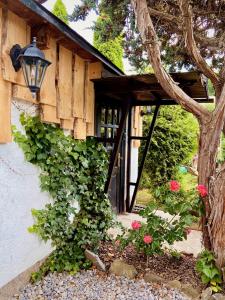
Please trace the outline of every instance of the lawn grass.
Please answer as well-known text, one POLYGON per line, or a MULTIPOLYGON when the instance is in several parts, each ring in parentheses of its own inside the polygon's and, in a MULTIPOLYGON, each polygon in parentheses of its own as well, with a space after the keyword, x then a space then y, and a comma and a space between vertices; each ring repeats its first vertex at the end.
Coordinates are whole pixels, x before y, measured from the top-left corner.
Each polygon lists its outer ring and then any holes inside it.
POLYGON ((185 174, 183 174, 181 175, 179 180, 181 184, 182 187, 185 191, 192 190, 196 189, 197 183, 197 176, 195 176, 189 173, 185 174))
POLYGON ((142 205, 147 205, 153 198, 149 189, 141 189, 143 190, 139 190, 137 194, 136 201, 137 204, 142 205))

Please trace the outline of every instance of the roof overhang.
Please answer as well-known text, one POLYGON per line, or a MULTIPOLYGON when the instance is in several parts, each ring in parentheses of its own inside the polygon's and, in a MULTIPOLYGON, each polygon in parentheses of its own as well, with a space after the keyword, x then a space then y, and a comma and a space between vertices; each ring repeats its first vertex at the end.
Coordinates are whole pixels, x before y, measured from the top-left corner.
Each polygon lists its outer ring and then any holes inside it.
POLYGON ((84 59, 88 60, 92 62, 101 61, 108 70, 116 75, 123 75, 124 73, 109 60, 90 44, 82 37, 53 14, 40 4, 33 0, 0 0, 0 6, 6 7, 22 18, 25 19, 34 31, 38 28, 42 28, 43 27, 48 28, 52 35, 56 37, 57 41, 62 44, 70 50, 74 51, 84 59))
MULTIPOLYGON (((123 101, 128 98, 132 99, 132 104, 137 106, 148 105, 153 105, 157 104, 168 105, 176 104, 176 101, 169 96, 163 89, 154 74, 145 74, 143 75, 136 75, 115 77, 111 77, 93 80, 95 84, 95 88, 96 94, 97 99, 108 99, 112 101, 123 101)), ((187 72, 183 73, 171 73, 173 80, 192 98, 201 103, 210 103, 214 102, 214 98, 209 98, 208 94, 207 81, 206 77, 202 75, 198 72, 187 72)))

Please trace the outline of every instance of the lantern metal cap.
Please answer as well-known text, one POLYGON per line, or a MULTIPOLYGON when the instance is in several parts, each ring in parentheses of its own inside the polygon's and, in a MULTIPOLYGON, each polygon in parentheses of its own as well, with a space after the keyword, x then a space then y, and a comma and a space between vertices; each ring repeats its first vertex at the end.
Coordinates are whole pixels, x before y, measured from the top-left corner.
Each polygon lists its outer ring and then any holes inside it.
POLYGON ((38 48, 37 47, 37 41, 36 37, 33 37, 33 39, 32 43, 23 48, 21 48, 21 46, 17 44, 12 47, 10 51, 10 55, 12 62, 14 68, 17 73, 20 70, 21 66, 20 59, 23 57, 40 59, 46 63, 48 65, 50 65, 52 63, 45 59, 45 56, 43 52, 38 48))
POLYGON ((30 57, 40 59, 44 61, 49 64, 51 64, 50 62, 45 59, 45 56, 43 52, 38 48, 37 47, 37 42, 36 37, 33 37, 33 40, 31 44, 30 44, 26 47, 22 49, 20 55, 18 56, 18 60, 22 57, 30 57))

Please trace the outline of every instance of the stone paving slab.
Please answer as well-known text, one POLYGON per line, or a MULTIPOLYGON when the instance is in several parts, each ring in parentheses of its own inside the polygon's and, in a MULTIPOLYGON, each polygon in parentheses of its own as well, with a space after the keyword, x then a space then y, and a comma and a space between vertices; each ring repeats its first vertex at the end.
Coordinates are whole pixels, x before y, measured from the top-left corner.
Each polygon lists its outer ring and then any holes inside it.
MULTIPOLYGON (((203 248, 201 241, 202 239, 202 232, 200 231, 195 230, 191 230, 190 234, 188 235, 187 240, 176 242, 171 246, 174 249, 180 252, 183 252, 193 254, 195 258, 202 250, 203 248)), ((143 222, 146 220, 137 214, 131 213, 124 213, 126 214, 121 214, 117 216, 117 220, 121 222, 125 228, 130 228, 131 226, 132 221, 137 220, 143 222)), ((164 218, 170 219, 171 215, 162 211, 157 211, 156 214, 164 218)), ((113 235, 113 237, 115 237, 122 232, 118 229, 113 228, 109 230, 109 233, 113 235)))

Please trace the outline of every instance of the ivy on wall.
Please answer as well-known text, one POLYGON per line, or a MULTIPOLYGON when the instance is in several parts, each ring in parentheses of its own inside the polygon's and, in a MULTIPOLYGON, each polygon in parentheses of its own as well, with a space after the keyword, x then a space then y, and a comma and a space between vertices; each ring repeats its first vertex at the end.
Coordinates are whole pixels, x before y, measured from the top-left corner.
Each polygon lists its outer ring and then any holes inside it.
POLYGON ((102 145, 96 142, 95 138, 90 138, 85 141, 78 141, 69 136, 65 136, 64 132, 55 125, 43 124, 38 117, 32 117, 22 114, 20 120, 25 130, 26 136, 13 127, 14 139, 24 151, 25 157, 29 162, 39 167, 41 171, 40 175, 41 189, 48 192, 54 200, 41 210, 32 209, 32 213, 35 219, 35 224, 28 230, 38 235, 42 240, 46 241, 50 240, 54 250, 38 272, 33 275, 34 280, 38 279, 46 273, 50 271, 56 271, 60 272, 65 271, 76 272, 78 269, 88 267, 89 263, 85 259, 83 250, 87 248, 93 250, 97 249, 100 241, 107 237, 107 230, 113 225, 113 218, 110 203, 107 196, 104 192, 104 184, 107 176, 108 158, 107 152, 102 145), (79 205, 79 210, 76 206, 77 202, 79 205))

